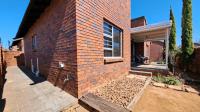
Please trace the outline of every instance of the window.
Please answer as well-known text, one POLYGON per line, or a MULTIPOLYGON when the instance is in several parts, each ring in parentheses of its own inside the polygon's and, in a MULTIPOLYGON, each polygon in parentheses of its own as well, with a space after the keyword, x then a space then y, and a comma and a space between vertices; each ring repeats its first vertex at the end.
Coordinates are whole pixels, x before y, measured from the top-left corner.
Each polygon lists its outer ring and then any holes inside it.
POLYGON ((34 51, 37 47, 37 42, 36 44, 37 38, 37 36, 35 34, 32 38, 32 49, 34 49, 34 51))
POLYGON ((104 27, 103 25, 104 31, 104 57, 122 57, 122 31, 118 28, 110 24, 111 23, 104 22, 104 27))

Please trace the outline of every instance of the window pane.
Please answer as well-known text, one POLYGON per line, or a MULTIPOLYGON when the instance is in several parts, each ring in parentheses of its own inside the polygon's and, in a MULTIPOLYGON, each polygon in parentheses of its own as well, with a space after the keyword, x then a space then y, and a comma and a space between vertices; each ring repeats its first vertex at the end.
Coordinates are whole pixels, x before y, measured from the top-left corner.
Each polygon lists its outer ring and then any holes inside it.
POLYGON ((114 41, 113 45, 114 53, 114 57, 120 57, 121 55, 121 31, 115 28, 114 27, 113 41, 114 41))
POLYGON ((104 23, 104 33, 108 35, 112 36, 112 26, 105 22, 104 23))
POLYGON ((36 49, 37 45, 36 47, 36 43, 37 39, 36 41, 36 36, 35 34, 32 38, 32 48, 35 49, 36 49))
POLYGON ((107 48, 112 48, 112 39, 108 37, 104 36, 104 47, 107 48))
POLYGON ((112 50, 104 50, 104 57, 112 57, 112 50))
POLYGON ((120 57, 122 56, 121 51, 122 50, 121 48, 122 44, 121 46, 122 42, 121 43, 122 36, 121 38, 122 31, 114 26, 106 22, 105 21, 103 25, 104 31, 104 56, 107 57, 120 57))
POLYGON ((35 46, 35 40, 33 36, 32 41, 32 47, 34 50, 35 46))

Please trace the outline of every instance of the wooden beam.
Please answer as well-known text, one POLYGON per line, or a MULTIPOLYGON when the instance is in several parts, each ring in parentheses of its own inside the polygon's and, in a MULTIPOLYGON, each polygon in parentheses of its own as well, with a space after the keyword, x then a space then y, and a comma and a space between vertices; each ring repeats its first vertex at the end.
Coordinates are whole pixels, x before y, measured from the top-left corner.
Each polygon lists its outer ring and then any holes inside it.
POLYGON ((80 99, 81 103, 83 103, 83 104, 88 106, 94 110, 100 112, 131 112, 131 111, 122 107, 107 101, 91 93, 88 93, 88 94, 84 96, 80 99))

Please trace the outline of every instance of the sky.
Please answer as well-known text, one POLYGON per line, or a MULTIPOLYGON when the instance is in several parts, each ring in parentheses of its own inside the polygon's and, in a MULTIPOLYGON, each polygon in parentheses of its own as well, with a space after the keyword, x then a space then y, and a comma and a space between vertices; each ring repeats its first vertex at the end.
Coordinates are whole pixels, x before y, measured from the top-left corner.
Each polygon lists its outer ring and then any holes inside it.
MULTIPOLYGON (((148 22, 148 24, 152 24, 155 23, 169 20, 169 12, 170 6, 171 4, 173 10, 176 21, 177 33, 177 44, 180 45, 181 43, 181 24, 182 4, 182 0, 131 0, 131 18, 137 18, 135 17, 145 16, 148 22)), ((22 20, 24 14, 29 2, 29 0, 0 0, 0 36, 2 40, 3 46, 7 48, 8 46, 8 41, 12 41, 12 38, 14 38, 18 30, 20 24, 22 20)), ((195 42, 200 41, 200 17, 199 8, 200 0, 192 0, 193 4, 193 41, 195 42)))
POLYGON ((22 20, 24 14, 29 2, 29 0, 0 0, 0 34, 1 40, 3 44, 3 47, 8 48, 8 40, 11 41, 12 41, 12 38, 14 38, 18 30, 20 24, 22 20))

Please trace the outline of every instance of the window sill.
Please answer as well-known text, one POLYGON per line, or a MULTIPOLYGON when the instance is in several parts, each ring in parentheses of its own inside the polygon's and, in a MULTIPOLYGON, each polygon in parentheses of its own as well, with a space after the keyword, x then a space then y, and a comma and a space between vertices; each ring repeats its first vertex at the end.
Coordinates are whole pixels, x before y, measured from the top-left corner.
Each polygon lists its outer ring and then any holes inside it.
POLYGON ((123 62, 125 60, 122 58, 104 58, 104 63, 106 64, 119 62, 123 62))

